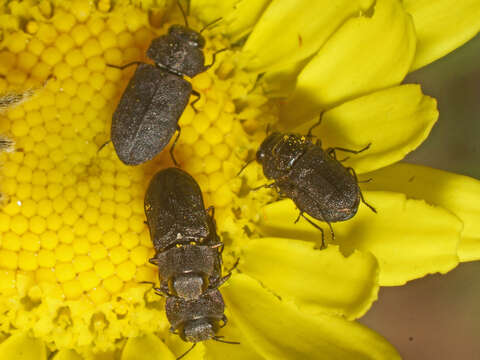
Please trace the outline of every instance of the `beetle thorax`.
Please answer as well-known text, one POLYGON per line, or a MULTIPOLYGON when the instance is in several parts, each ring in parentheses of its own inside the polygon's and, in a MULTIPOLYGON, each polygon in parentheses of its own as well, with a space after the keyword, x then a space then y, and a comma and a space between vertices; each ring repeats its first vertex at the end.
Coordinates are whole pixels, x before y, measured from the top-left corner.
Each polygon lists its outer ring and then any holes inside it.
POLYGON ((205 71, 203 48, 205 41, 199 33, 195 31, 180 25, 174 25, 169 28, 168 34, 153 39, 151 44, 147 51, 147 56, 155 62, 158 66, 181 76, 185 75, 191 77, 196 75, 201 72, 205 71))
POLYGON ((203 318, 192 320, 185 323, 183 331, 183 335, 186 341, 193 342, 199 342, 204 341, 210 339, 215 336, 215 330, 213 325, 208 318, 204 317, 203 318))
POLYGON ((304 153, 309 142, 304 137, 293 134, 284 134, 276 132, 269 135, 262 143, 257 153, 257 161, 262 165, 265 176, 270 179, 278 179, 284 176, 288 175, 295 163, 304 153))
POLYGON ((201 275, 192 273, 186 273, 175 277, 172 282, 172 289, 177 296, 187 299, 195 299, 199 297, 203 292, 205 288, 205 283, 204 279, 201 275))

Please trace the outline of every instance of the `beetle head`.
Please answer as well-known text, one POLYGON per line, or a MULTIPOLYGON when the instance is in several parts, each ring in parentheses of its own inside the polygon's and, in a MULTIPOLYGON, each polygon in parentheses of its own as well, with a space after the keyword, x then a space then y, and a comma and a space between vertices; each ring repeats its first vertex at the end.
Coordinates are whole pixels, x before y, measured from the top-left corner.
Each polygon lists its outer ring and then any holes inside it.
POLYGON ((178 41, 187 43, 189 46, 194 47, 201 49, 205 46, 205 40, 203 36, 198 32, 187 27, 180 25, 176 24, 171 26, 168 31, 168 35, 172 36, 174 38, 178 41))
POLYGON ((294 165, 296 160, 303 154, 305 143, 301 136, 293 134, 283 134, 278 132, 274 132, 265 139, 257 152, 257 161, 262 165, 265 176, 270 179, 277 179, 287 174, 294 165))
POLYGON ((216 321, 213 320, 206 317, 203 317, 198 319, 187 321, 184 325, 183 331, 181 333, 181 337, 186 341, 195 343, 211 339, 215 336, 215 334, 219 327, 216 321))
POLYGON ((196 274, 189 273, 185 274, 182 274, 176 277, 172 282, 172 289, 177 296, 187 299, 195 299, 199 297, 204 291, 207 285, 207 284, 203 277, 196 274))
POLYGON ((205 40, 201 34, 182 25, 172 25, 169 29, 167 34, 153 39, 151 44, 147 51, 147 56, 155 62, 159 66, 179 75, 185 75, 192 77, 205 70, 203 48, 205 44, 205 40))
POLYGON ((272 156, 275 154, 274 149, 279 143, 282 140, 283 136, 280 132, 274 132, 266 137, 260 146, 256 154, 256 158, 259 163, 263 165, 264 163, 272 160, 272 156))

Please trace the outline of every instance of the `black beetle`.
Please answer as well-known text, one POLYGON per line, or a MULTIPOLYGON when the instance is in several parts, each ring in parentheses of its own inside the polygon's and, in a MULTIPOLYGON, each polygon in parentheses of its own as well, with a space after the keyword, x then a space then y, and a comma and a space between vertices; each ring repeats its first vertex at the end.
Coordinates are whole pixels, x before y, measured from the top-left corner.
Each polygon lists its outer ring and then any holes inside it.
POLYGON ((179 244, 189 244, 193 242, 199 245, 208 245, 221 247, 222 243, 216 233, 216 228, 213 216, 209 213, 212 208, 205 210, 201 189, 193 177, 180 169, 171 167, 158 172, 151 180, 145 195, 144 206, 151 237, 156 252, 162 252, 179 244))
POLYGON ((205 341, 210 339, 229 344, 240 344, 237 342, 223 340, 221 336, 216 335, 220 328, 224 327, 228 321, 224 313, 224 301, 218 289, 210 289, 205 292, 197 299, 191 299, 189 300, 178 297, 171 296, 166 298, 166 314, 171 326, 170 331, 180 336, 182 340, 194 343, 185 353, 175 359, 178 360, 182 358, 195 347, 198 342, 205 341))
POLYGON ((370 144, 358 151, 336 147, 323 150, 320 141, 313 143, 311 132, 321 121, 321 116, 319 121, 311 128, 306 136, 275 132, 267 136, 260 146, 256 154, 256 160, 262 165, 264 174, 269 179, 274 179, 273 183, 261 187, 275 187, 281 195, 293 200, 300 212, 296 222, 302 217, 322 232, 322 249, 325 245, 323 230, 309 219, 302 214, 306 213, 316 219, 327 222, 334 240, 334 234, 331 223, 348 220, 356 214, 360 200, 376 213, 376 211, 372 206, 366 203, 360 190, 355 172, 353 168, 343 166, 336 156, 336 150, 357 154, 368 149, 370 144))
POLYGON ((191 94, 198 97, 191 103, 192 107, 200 99, 200 94, 192 89, 191 83, 184 79, 183 76, 193 77, 198 74, 207 70, 215 63, 216 54, 227 49, 219 50, 213 54, 212 63, 208 65, 204 64, 203 48, 206 43, 200 32, 212 24, 209 24, 199 32, 189 29, 185 14, 182 7, 178 4, 184 16, 186 26, 178 25, 173 25, 169 28, 168 33, 152 40, 146 54, 156 65, 151 65, 137 61, 120 66, 108 65, 119 69, 124 69, 132 65, 139 65, 128 84, 112 117, 111 132, 111 138, 116 152, 121 161, 128 165, 137 165, 150 160, 166 147, 176 130, 179 132, 170 150, 170 154, 175 165, 178 165, 173 155, 173 149, 180 135, 179 119, 188 103, 191 94))
POLYGON ((171 324, 171 331, 178 334, 183 340, 194 343, 207 340, 215 337, 219 329, 224 326, 226 322, 226 318, 224 314, 224 301, 218 289, 210 289, 205 292, 197 299, 185 299, 178 297, 171 296, 166 298, 166 314, 168 319, 171 324))
POLYGON ((196 245, 184 245, 173 247, 157 254, 154 258, 150 259, 150 263, 157 265, 161 287, 155 290, 160 291, 164 294, 178 296, 187 299, 193 299, 197 298, 209 287, 215 288, 219 286, 228 279, 229 275, 222 277, 221 264, 221 259, 218 248, 214 246, 196 245))
POLYGON ((216 232, 216 227, 213 215, 204 206, 202 194, 199 186, 189 174, 177 168, 168 168, 157 173, 151 181, 146 193, 144 203, 147 222, 156 253, 155 257, 149 260, 153 264, 158 266, 161 285, 157 290, 169 295, 171 294, 189 299, 198 298, 208 286, 217 287, 227 279, 221 275, 221 253, 223 249, 223 245, 216 232))
POLYGON ((227 321, 224 311, 224 303, 218 288, 222 284, 230 277, 232 269, 226 276, 222 276, 222 257, 223 245, 216 232, 216 226, 213 214, 213 208, 205 209, 201 190, 195 180, 187 173, 177 168, 169 168, 159 172, 152 178, 145 196, 145 211, 152 241, 157 254, 149 261, 158 267, 161 287, 153 289, 160 295, 166 295, 166 314, 172 326, 171 330, 180 335, 183 340, 195 343, 210 339, 221 341, 215 334, 227 321))

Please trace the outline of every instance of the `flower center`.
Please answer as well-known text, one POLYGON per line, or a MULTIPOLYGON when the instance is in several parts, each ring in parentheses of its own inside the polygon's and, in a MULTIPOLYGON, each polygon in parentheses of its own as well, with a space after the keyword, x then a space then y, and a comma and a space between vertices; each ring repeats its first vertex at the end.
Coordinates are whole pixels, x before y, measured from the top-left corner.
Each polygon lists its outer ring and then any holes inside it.
MULTIPOLYGON (((111 143, 97 153, 101 144, 109 139, 112 114, 135 68, 120 70, 106 64, 122 65, 134 61, 147 61, 145 53, 152 39, 166 32, 169 26, 182 20, 162 24, 157 28, 151 25, 164 13, 148 13, 132 6, 111 8, 107 1, 99 1, 97 10, 85 5, 53 8, 42 1, 38 7, 40 19, 26 19, 24 31, 17 30, 3 33, 7 48, 0 53, 0 93, 29 87, 35 93, 30 99, 0 115, 0 133, 9 135, 16 142, 16 151, 0 155, 2 165, 0 185, 4 200, 0 215, 0 323, 25 330, 32 329, 55 349, 90 344, 97 350, 112 348, 115 340, 142 330, 157 331, 168 327, 161 306, 154 312, 147 306, 161 301, 141 282, 158 280, 155 267, 147 264, 154 251, 145 221, 143 205, 145 191, 154 173, 172 164, 167 148, 153 160, 140 166, 126 166, 118 158, 111 143), (71 337, 55 337, 56 330, 72 326, 71 337), (128 313, 136 307, 136 321, 128 321, 128 313), (138 315, 138 305, 145 305, 142 315, 138 315)), ((197 180, 203 192, 206 206, 215 205, 219 231, 233 250, 232 241, 246 238, 245 227, 258 213, 258 205, 242 196, 242 180, 236 176, 250 151, 256 148, 264 133, 265 125, 257 125, 256 120, 271 120, 273 111, 260 91, 248 97, 256 78, 236 68, 233 49, 219 55, 213 67, 191 79, 193 88, 202 95, 196 105, 197 113, 188 105, 179 121, 181 135, 175 148, 175 156, 181 167, 197 180), (245 132, 255 135, 257 142, 249 144, 245 132)), ((208 64, 214 51, 230 46, 227 41, 206 31, 205 57, 208 64)), ((202 25, 189 18, 191 28, 200 29, 202 25)), ((16 7, 11 18, 18 20, 14 12, 24 13, 16 7)))

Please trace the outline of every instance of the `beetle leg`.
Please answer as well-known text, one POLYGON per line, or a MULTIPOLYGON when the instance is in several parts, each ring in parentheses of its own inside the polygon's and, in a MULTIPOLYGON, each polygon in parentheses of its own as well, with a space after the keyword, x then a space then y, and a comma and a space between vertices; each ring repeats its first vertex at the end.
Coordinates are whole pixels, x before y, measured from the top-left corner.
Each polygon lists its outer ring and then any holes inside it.
POLYGON ((239 262, 239 258, 238 257, 234 265, 228 270, 226 275, 222 277, 216 282, 213 284, 212 285, 216 288, 220 287, 223 283, 224 283, 231 277, 233 270, 237 267, 239 262))
POLYGON ((224 49, 217 50, 217 51, 213 53, 212 57, 212 61, 209 65, 205 65, 204 67, 204 71, 208 70, 211 67, 215 64, 216 59, 216 55, 229 49, 230 48, 222 48, 224 49))
POLYGON ((190 105, 193 109, 195 112, 196 114, 198 111, 194 105, 199 101, 201 96, 200 93, 194 90, 192 90, 192 95, 197 97, 190 105))
POLYGON ((326 152, 328 156, 336 160, 337 160, 336 155, 335 148, 330 148, 326 149, 326 152))
POLYGON ((371 144, 372 143, 368 143, 365 147, 359 150, 345 149, 347 148, 337 147, 329 148, 326 150, 328 154, 329 153, 332 151, 338 150, 340 151, 347 152, 355 154, 358 154, 370 148, 371 144))
POLYGON ((276 186, 276 183, 274 182, 270 184, 265 184, 258 187, 252 189, 252 191, 256 191, 261 189, 264 188, 272 188, 276 186))
POLYGON ((158 260, 155 256, 154 258, 151 258, 148 260, 150 264, 157 266, 158 266, 158 260))
POLYGON ((372 178, 368 178, 368 179, 360 181, 356 181, 359 183, 368 183, 372 181, 374 179, 372 178))
POLYGON ((212 284, 214 288, 217 288, 224 284, 231 276, 233 274, 229 273, 228 274, 222 277, 216 282, 213 284, 212 284))
POLYGON ((215 213, 215 207, 213 206, 209 206, 206 210, 207 214, 211 217, 213 218, 215 213))
POLYGON ((216 244, 209 246, 213 249, 214 248, 218 248, 219 250, 219 254, 222 254, 224 249, 224 243, 220 242, 216 244))
MULTIPOLYGON (((248 95, 252 93, 257 87, 261 80, 265 74, 265 72, 258 74, 256 78, 255 82, 252 88, 249 90, 248 95)), ((270 124, 267 124, 267 136, 268 134, 268 125, 270 124)))
POLYGON ((111 140, 109 140, 107 141, 100 146, 97 151, 97 155, 109 142, 110 144, 111 140))
POLYGON ((236 269, 239 263, 239 258, 237 258, 237 259, 233 266, 228 270, 228 274, 230 275, 233 271, 234 270, 236 269))
POLYGON ((116 68, 122 70, 130 66, 135 65, 139 65, 143 63, 144 62, 139 61, 135 61, 119 66, 120 65, 106 64, 106 65, 110 67, 116 68))
MULTIPOLYGON (((376 209, 372 206, 366 202, 360 189, 359 188, 359 192, 361 201, 375 213, 377 213, 376 209)), ((347 168, 347 169, 352 175, 357 183, 359 182, 356 174, 354 169, 350 167, 347 168)), ((370 179, 365 182, 372 180, 370 179)))
POLYGON ((155 283, 150 281, 142 281, 138 283, 143 284, 147 284, 152 285, 152 289, 155 285, 155 283))
POLYGON ((220 326, 220 328, 223 328, 228 322, 228 318, 224 315, 223 314, 221 321, 223 322, 220 326))
MULTIPOLYGON (((319 226, 309 219, 304 215, 303 216, 303 212, 300 212, 299 218, 300 216, 302 217, 313 226, 319 230, 321 231, 322 237, 322 243, 320 249, 321 250, 325 248, 326 248, 324 237, 324 230, 319 226)), ((331 226, 330 222, 326 222, 328 225, 329 226, 332 237, 332 242, 335 238, 335 237, 332 226, 331 226)))
POLYGON ((174 156, 173 151, 176 144, 179 138, 181 133, 181 129, 179 125, 177 123, 177 131, 178 133, 169 151, 171 158, 174 164, 178 167, 179 165, 174 156))
POLYGON ((158 295, 162 297, 168 296, 172 296, 167 292, 167 293, 162 289, 157 287, 153 287, 153 289, 156 295, 158 295))
POLYGON ((321 124, 324 112, 322 111, 319 116, 319 120, 314 124, 311 126, 307 133, 306 137, 310 139, 315 136, 312 133, 312 131, 313 129, 321 124))
POLYGON ((348 156, 342 159, 337 159, 335 150, 337 149, 333 148, 328 148, 326 151, 328 156, 340 162, 343 162, 349 159, 351 157, 348 157, 348 156))
POLYGON ((172 296, 167 292, 163 289, 161 288, 155 287, 155 283, 148 281, 142 281, 138 283, 145 284, 153 285, 152 286, 153 291, 154 289, 155 294, 156 294, 163 297, 166 296, 172 296))
POLYGON ((299 214, 294 222, 295 225, 303 215, 303 212, 301 211, 300 210, 299 214))
POLYGON ((239 176, 248 165, 255 161, 255 159, 251 159, 253 160, 248 160, 242 167, 238 173, 237 172, 236 176, 239 176))

